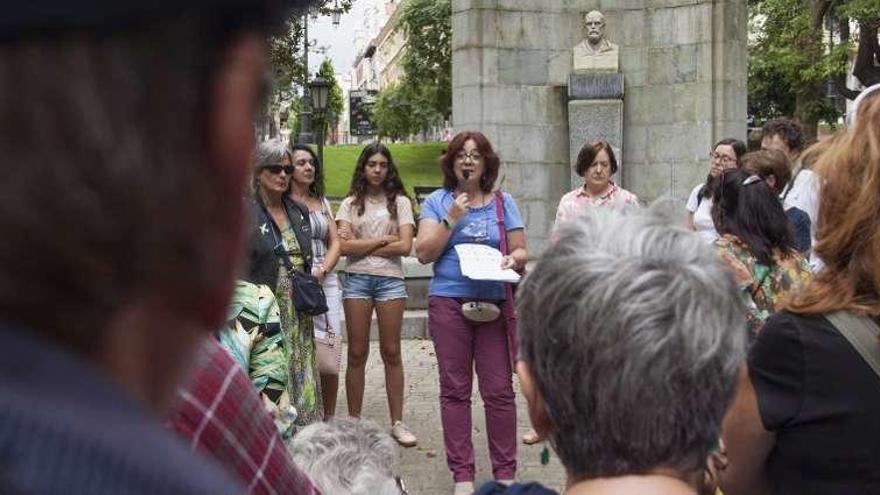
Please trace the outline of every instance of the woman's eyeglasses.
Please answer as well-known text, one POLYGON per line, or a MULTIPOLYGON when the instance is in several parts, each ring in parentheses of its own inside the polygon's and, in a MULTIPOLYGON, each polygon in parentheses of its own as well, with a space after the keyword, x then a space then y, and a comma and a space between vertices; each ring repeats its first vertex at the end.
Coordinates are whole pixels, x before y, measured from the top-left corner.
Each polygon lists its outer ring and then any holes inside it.
POLYGON ((730 164, 736 163, 736 159, 729 156, 725 155, 715 152, 709 152, 709 156, 711 160, 716 160, 723 164, 729 165, 730 164))
POLYGON ((455 155, 455 159, 462 162, 466 161, 469 159, 474 162, 481 161, 483 157, 480 153, 476 152, 472 152, 466 153, 462 151, 455 155))
POLYGON ((275 175, 279 175, 282 171, 288 175, 292 175, 294 171, 294 165, 283 165, 277 164, 275 165, 269 165, 262 167, 262 170, 266 170, 275 175))

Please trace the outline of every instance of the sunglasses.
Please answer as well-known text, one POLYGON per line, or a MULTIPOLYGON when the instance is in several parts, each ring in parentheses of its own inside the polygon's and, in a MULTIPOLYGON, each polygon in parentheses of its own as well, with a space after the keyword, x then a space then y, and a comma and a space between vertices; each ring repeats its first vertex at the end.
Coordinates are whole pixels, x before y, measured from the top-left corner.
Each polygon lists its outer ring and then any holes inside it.
POLYGON ((283 165, 277 164, 275 165, 269 165, 262 167, 262 170, 266 170, 273 174, 278 175, 283 171, 288 175, 292 175, 294 171, 294 165, 283 165))

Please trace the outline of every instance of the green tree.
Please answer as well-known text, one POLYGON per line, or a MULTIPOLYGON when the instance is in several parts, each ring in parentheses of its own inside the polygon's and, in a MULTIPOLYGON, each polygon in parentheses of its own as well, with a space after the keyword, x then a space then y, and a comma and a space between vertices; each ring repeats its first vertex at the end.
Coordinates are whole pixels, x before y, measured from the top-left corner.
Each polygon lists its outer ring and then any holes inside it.
POLYGON ((414 92, 404 84, 394 84, 385 88, 377 95, 376 100, 372 108, 372 118, 379 134, 379 138, 388 137, 394 141, 398 141, 410 135, 429 130, 438 121, 439 116, 422 94, 414 92))
POLYGON ((407 0, 402 6, 402 12, 397 28, 405 30, 407 41, 401 64, 404 71, 404 83, 409 93, 418 95, 418 100, 430 105, 432 111, 447 119, 452 115, 452 53, 451 44, 452 34, 451 17, 452 13, 451 0, 407 0))
MULTIPOLYGON (((322 62, 318 71, 318 75, 329 82, 331 84, 328 96, 326 119, 324 119, 323 125, 325 141, 330 129, 336 126, 344 109, 343 92, 336 79, 335 71, 331 58, 325 58, 322 62)), ((320 125, 320 122, 315 125, 320 125)))
MULTIPOLYGON (((272 78, 271 91, 257 123, 258 134, 275 136, 273 116, 279 113, 283 109, 292 108, 297 97, 300 93, 307 73, 303 63, 303 37, 305 33, 302 12, 292 14, 284 23, 280 32, 268 40, 270 73, 272 78)), ((319 0, 308 12, 319 15, 330 15, 337 6, 341 12, 348 12, 354 0, 319 0)), ((287 125, 290 126, 292 116, 288 116, 287 125)))
POLYGON ((847 67, 854 46, 849 32, 850 22, 858 22, 860 32, 853 73, 865 86, 880 81, 880 70, 876 63, 880 54, 877 44, 877 29, 880 23, 880 0, 751 0, 750 7, 749 67, 748 71, 749 113, 761 121, 786 114, 802 120, 809 134, 815 135, 819 121, 836 122, 842 110, 828 99, 828 89, 835 89, 841 96, 852 99, 859 93, 845 86, 847 67))

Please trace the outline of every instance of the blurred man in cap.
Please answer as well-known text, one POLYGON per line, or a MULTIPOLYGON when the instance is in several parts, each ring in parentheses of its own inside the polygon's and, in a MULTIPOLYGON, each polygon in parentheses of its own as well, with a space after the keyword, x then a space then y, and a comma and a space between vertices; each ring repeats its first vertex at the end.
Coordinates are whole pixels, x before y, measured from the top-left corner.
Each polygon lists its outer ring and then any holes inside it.
POLYGON ((252 121, 263 89, 265 36, 284 19, 287 8, 301 7, 307 0, 155 0, 138 2, 50 0, 32 0, 5 7, 0 20, 0 246, 0 492, 35 494, 213 494, 242 493, 235 480, 183 447, 158 421, 200 343, 223 323, 240 254, 243 218, 241 196, 253 139, 252 121))

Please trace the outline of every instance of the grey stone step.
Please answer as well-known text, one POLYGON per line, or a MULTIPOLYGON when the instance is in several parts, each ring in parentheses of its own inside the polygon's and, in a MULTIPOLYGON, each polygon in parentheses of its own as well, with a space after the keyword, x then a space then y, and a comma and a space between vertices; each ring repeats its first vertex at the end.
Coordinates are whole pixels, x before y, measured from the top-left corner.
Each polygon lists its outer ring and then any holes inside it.
MULTIPOLYGON (((406 340, 411 339, 429 339, 428 328, 427 324, 428 318, 428 314, 426 309, 419 309, 413 310, 407 309, 404 313, 402 328, 402 339, 406 340)), ((371 341, 377 341, 379 337, 377 319, 374 313, 371 325, 370 338, 371 341)), ((347 340, 347 332, 343 332, 343 341, 347 340)), ((345 318, 343 314, 342 319, 342 326, 345 327, 345 318)))

